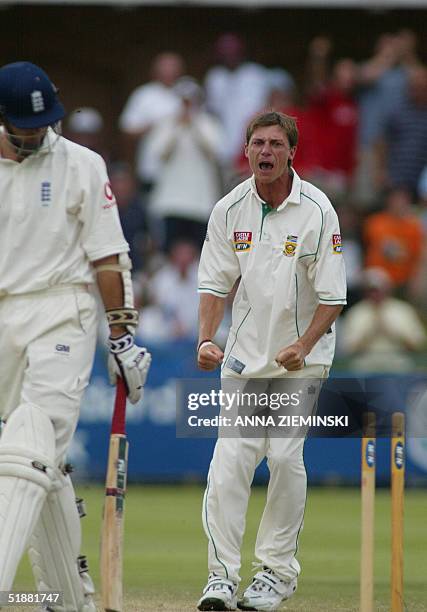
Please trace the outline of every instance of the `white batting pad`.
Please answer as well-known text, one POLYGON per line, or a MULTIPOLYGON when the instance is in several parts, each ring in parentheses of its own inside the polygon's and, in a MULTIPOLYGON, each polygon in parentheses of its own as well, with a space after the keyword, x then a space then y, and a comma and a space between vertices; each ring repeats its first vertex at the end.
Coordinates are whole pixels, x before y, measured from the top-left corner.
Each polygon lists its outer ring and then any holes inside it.
POLYGON ((51 420, 35 405, 25 404, 18 407, 10 416, 3 430, 0 442, 0 590, 11 590, 17 567, 28 542, 44 501, 51 486, 55 451, 55 435, 51 420))
POLYGON ((54 484, 44 503, 39 520, 34 530, 30 541, 29 554, 31 564, 38 591, 62 591, 64 595, 62 606, 52 606, 51 609, 60 612, 97 612, 91 596, 94 592, 93 582, 85 568, 79 566, 79 558, 81 542, 81 530, 79 513, 76 504, 74 490, 70 478, 57 469, 54 484))

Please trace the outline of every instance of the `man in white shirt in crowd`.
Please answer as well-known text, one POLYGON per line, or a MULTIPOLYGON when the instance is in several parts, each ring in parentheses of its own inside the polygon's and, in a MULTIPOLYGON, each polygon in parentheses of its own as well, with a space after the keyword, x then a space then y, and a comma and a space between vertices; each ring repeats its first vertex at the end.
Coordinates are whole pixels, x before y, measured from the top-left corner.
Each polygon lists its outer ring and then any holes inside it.
POLYGON ((253 116, 265 107, 270 89, 269 71, 263 66, 246 60, 246 45, 242 37, 235 33, 224 33, 217 40, 215 44, 215 52, 218 63, 208 70, 205 81, 207 108, 219 118, 222 124, 224 132, 227 136, 223 143, 221 155, 227 170, 228 164, 233 163, 240 153, 244 142, 246 126, 253 116))
POLYGON ((175 82, 183 75, 184 67, 184 62, 180 55, 170 52, 163 52, 154 58, 151 69, 152 81, 136 88, 129 97, 119 119, 119 128, 124 134, 132 150, 136 147, 135 171, 144 192, 149 192, 157 178, 160 166, 152 161, 151 138, 152 128, 160 121, 177 113, 180 106, 180 100, 174 89, 175 82))
MULTIPOLYGON (((324 379, 328 374, 334 354, 335 340, 334 322, 346 301, 346 285, 338 218, 328 198, 316 187, 300 179, 291 166, 297 147, 298 135, 295 119, 278 112, 269 112, 257 116, 247 127, 246 152, 253 175, 234 189, 216 204, 211 215, 199 269, 200 315, 198 363, 202 370, 210 371, 222 364, 222 382, 237 381, 239 390, 243 391, 253 385, 253 379, 263 379, 272 387, 297 384, 296 389, 302 389, 305 378, 309 395, 312 381, 324 379), (233 304, 232 324, 224 353, 213 340, 224 312, 225 299, 239 278, 240 282, 233 304)), ((208 555, 209 579, 198 604, 199 610, 233 610, 237 606, 243 610, 275 610, 296 591, 300 566, 296 556, 305 507, 307 482, 303 458, 304 435, 278 436, 266 429, 254 436, 219 436, 210 467, 203 505, 203 522, 209 542, 208 555), (237 591, 240 580, 240 551, 251 484, 255 468, 267 456, 270 475, 266 504, 258 533, 255 551, 259 569, 238 602, 237 591)), ((311 395, 305 402, 310 412, 314 409, 317 396, 311 395)))
POLYGON ((105 306, 110 329, 108 369, 112 384, 120 375, 124 380, 131 403, 139 402, 151 359, 146 350, 134 344, 133 332, 139 320, 133 302, 128 245, 123 236, 116 205, 102 158, 97 154, 60 136, 57 126, 66 113, 46 72, 30 62, 17 62, 1 67, 0 73, 0 316, 2 323, 0 331, 0 416, 4 424, 0 439, 0 515, 3 523, 0 532, 0 591, 11 591, 19 561, 27 547, 38 591, 63 592, 63 602, 48 608, 63 612, 94 612, 93 587, 84 557, 80 556, 81 532, 78 509, 65 458, 78 421, 81 398, 88 383, 94 356, 97 328, 95 299, 89 289, 96 281, 105 306))
POLYGON ((147 287, 147 295, 144 301, 144 316, 137 331, 138 337, 144 338, 147 342, 152 343, 186 339, 194 342, 197 338, 198 328, 197 299, 197 271, 199 255, 199 250, 193 242, 183 238, 171 245, 170 252, 167 260, 164 264, 149 280, 147 287))
POLYGON ((151 144, 151 158, 160 168, 159 177, 151 193, 149 210, 153 219, 162 219, 164 227, 163 245, 167 251, 173 243, 181 238, 186 238, 196 243, 201 249, 206 232, 206 227, 213 203, 222 196, 222 186, 219 168, 219 149, 224 140, 222 130, 218 120, 202 109, 203 93, 198 83, 190 77, 183 77, 177 81, 174 89, 180 100, 179 113, 172 117, 164 119, 153 128, 151 144))
POLYGON ((422 349, 426 342, 426 333, 423 325, 415 309, 411 304, 392 295, 392 280, 385 269, 372 267, 365 270, 362 274, 362 284, 365 294, 364 298, 353 306, 343 318, 342 330, 342 349, 351 357, 350 368, 358 372, 411 372, 415 365, 414 360, 415 351, 422 349))

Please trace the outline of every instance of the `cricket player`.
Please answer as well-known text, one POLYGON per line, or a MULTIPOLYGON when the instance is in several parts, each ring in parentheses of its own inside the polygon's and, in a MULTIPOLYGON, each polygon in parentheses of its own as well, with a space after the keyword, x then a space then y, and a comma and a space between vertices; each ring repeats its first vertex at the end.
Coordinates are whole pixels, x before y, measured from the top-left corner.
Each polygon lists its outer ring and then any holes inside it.
MULTIPOLYGON (((245 380, 260 378, 278 383, 277 379, 324 379, 328 374, 333 358, 335 342, 334 322, 346 301, 346 283, 337 215, 325 194, 298 176, 291 166, 297 149, 298 132, 294 119, 279 112, 268 112, 258 116, 248 125, 245 151, 253 174, 217 203, 211 214, 199 268, 200 314, 198 365, 203 370, 212 370, 221 364, 223 379, 245 380), (239 278, 240 282, 233 304, 232 323, 224 353, 213 340, 224 313, 225 299, 239 278)), ((208 582, 198 603, 200 610, 259 610, 275 610, 296 591, 300 567, 296 555, 306 500, 306 474, 303 459, 304 436, 271 436, 266 433, 262 436, 218 437, 210 468, 203 504, 203 523, 209 542, 208 554, 209 574, 208 582), (258 571, 238 602, 237 591, 240 580, 240 551, 251 484, 256 467, 266 455, 270 476, 265 508, 258 532, 255 551, 258 571)))
POLYGON ((0 68, 0 350, 0 416, 4 424, 0 440, 0 591, 11 590, 19 561, 27 547, 38 591, 63 591, 63 605, 49 604, 48 609, 70 612, 91 612, 96 610, 92 597, 94 590, 84 557, 80 556, 81 530, 74 492, 64 459, 78 421, 80 401, 89 380, 95 350, 97 325, 95 300, 89 289, 96 279, 104 304, 111 331, 109 342, 109 373, 112 384, 119 374, 125 381, 130 401, 135 404, 140 398, 151 359, 146 349, 134 345, 133 332, 139 318, 133 304, 128 247, 121 230, 115 199, 109 184, 104 162, 97 154, 60 136, 57 128, 65 113, 56 89, 42 68, 28 62, 16 62, 0 68))

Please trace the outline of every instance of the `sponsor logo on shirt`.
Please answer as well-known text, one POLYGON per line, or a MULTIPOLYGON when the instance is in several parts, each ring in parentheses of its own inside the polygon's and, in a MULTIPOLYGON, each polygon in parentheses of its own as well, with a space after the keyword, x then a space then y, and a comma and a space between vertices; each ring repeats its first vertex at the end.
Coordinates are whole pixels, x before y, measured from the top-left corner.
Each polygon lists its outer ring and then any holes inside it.
POLYGON ((235 231, 234 234, 234 248, 235 252, 247 251, 250 250, 252 243, 252 232, 244 231, 235 231))
POLYGON ((332 237, 332 252, 335 254, 341 254, 342 252, 342 244, 341 235, 339 234, 333 234, 332 237))
POLYGON ((70 345, 58 344, 55 347, 55 352, 58 353, 68 355, 70 354, 70 345))
POLYGON ((41 184, 41 188, 40 195, 42 206, 48 206, 51 201, 51 183, 47 181, 43 181, 41 184))
POLYGON ((283 252, 287 257, 293 257, 295 254, 298 242, 298 237, 293 235, 288 235, 285 241, 283 252))
POLYGON ((111 186, 110 182, 106 182, 104 186, 104 193, 105 197, 107 200, 107 202, 103 204, 102 208, 105 210, 113 207, 117 204, 116 203, 113 192, 111 186))
POLYGON ((234 356, 230 355, 227 361, 227 367, 232 370, 239 374, 241 374, 245 367, 246 367, 245 364, 236 358, 234 356))

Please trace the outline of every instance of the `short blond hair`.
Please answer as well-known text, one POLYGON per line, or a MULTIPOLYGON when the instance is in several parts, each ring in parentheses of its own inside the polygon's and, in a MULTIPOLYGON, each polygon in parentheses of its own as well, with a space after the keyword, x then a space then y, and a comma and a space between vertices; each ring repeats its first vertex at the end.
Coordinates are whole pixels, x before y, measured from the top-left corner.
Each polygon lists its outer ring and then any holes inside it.
POLYGON ((295 119, 292 117, 283 113, 275 111, 259 113, 249 124, 246 131, 246 144, 248 144, 255 130, 261 127, 265 127, 277 125, 283 130, 288 140, 291 147, 297 146, 298 140, 298 131, 295 119))

